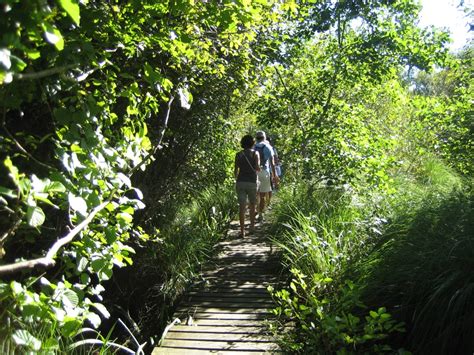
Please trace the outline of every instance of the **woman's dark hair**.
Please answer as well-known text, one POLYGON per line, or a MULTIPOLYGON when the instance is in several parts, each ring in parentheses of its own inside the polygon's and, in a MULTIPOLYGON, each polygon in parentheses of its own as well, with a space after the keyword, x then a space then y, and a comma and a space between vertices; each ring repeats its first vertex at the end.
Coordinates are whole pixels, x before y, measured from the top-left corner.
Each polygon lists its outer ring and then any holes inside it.
POLYGON ((243 136, 240 143, 241 143, 241 147, 245 149, 249 148, 253 148, 252 147, 255 143, 254 139, 252 135, 247 135, 243 136))

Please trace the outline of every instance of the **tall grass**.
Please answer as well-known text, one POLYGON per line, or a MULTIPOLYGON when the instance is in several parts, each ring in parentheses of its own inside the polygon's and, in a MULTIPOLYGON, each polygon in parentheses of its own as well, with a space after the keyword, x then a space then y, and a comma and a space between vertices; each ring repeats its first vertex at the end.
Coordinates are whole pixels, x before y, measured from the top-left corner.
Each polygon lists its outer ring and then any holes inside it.
POLYGON ((334 187, 301 183, 279 194, 279 203, 274 208, 274 230, 275 242, 283 251, 284 263, 292 274, 288 288, 274 292, 274 296, 279 306, 274 310, 277 315, 285 315, 296 322, 297 326, 296 330, 283 345, 287 347, 289 351, 315 354, 365 352, 377 352, 382 349, 390 349, 389 345, 384 343, 387 334, 401 331, 401 324, 393 320, 384 307, 379 306, 371 310, 366 310, 359 298, 359 288, 349 277, 348 270, 364 256, 367 249, 367 245, 381 228, 379 218, 373 214, 372 206, 367 204, 348 187, 334 187))
MULTIPOLYGON (((394 178, 395 193, 385 194, 369 189, 357 195, 349 189, 319 186, 303 183, 280 192, 280 203, 274 207, 274 228, 275 242, 284 250, 284 262, 293 275, 289 288, 275 294, 280 301, 279 312, 297 320, 300 327, 293 341, 303 349, 317 353, 343 351, 373 351, 407 348, 419 353, 471 353, 474 349, 474 224, 472 181, 464 181, 437 159, 427 158, 414 170, 414 174, 400 174, 394 178), (395 317, 389 327, 377 334, 367 333, 373 326, 372 322, 382 318, 372 311, 367 317, 364 309, 389 311, 395 317), (407 335, 400 336, 400 321, 406 325, 407 335), (347 319, 356 319, 354 328, 347 319)), ((393 319, 387 313, 383 319, 393 319)))
POLYGON ((182 208, 173 222, 166 230, 162 231, 163 237, 163 244, 159 251, 162 265, 165 265, 168 277, 162 288, 163 292, 169 295, 179 293, 196 274, 200 269, 201 264, 209 259, 216 243, 222 238, 230 220, 236 215, 235 193, 230 185, 222 189, 210 188, 197 194, 190 204, 182 208))
POLYGON ((332 277, 340 272, 351 259, 356 256, 355 249, 360 243, 362 219, 361 211, 354 202, 349 190, 308 184, 302 184, 282 191, 279 196, 279 203, 274 209, 275 242, 284 252, 284 263, 289 269, 295 267, 305 274, 310 275, 317 273, 332 277))
POLYGON ((161 230, 155 232, 159 238, 159 242, 153 241, 135 248, 137 252, 132 266, 114 273, 114 285, 110 285, 109 295, 108 299, 116 316, 128 321, 127 323, 141 342, 147 341, 148 347, 153 342, 157 342, 167 322, 173 313, 174 306, 183 292, 198 275, 204 263, 212 256, 216 243, 225 235, 225 231, 231 219, 235 217, 237 206, 235 194, 232 185, 227 185, 217 188, 210 188, 196 193, 189 202, 180 206, 175 215, 161 230), (120 304, 120 308, 115 305, 120 304))
POLYGON ((396 311, 395 316, 406 323, 409 336, 404 339, 395 340, 418 353, 471 353, 474 349, 474 266, 474 196, 471 182, 467 182, 462 189, 460 179, 437 163, 429 162, 425 166, 428 179, 422 179, 420 183, 412 183, 404 186, 404 191, 391 203, 396 203, 390 225, 373 249, 368 259, 360 265, 361 284, 365 284, 365 301, 373 305, 383 303, 396 311))

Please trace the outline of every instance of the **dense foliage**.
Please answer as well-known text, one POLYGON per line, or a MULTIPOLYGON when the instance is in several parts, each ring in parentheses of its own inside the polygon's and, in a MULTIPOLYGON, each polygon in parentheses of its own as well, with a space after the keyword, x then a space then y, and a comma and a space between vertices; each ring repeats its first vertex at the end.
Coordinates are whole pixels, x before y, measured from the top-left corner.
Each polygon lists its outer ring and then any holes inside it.
MULTIPOLYGON (((404 194, 400 186, 427 183, 446 187, 436 191, 435 218, 444 216, 443 201, 451 201, 447 210, 470 209, 462 181, 453 171, 440 176, 426 170, 445 171, 445 163, 467 179, 472 172, 472 49, 451 58, 446 50, 447 34, 433 29, 419 29, 416 24, 419 7, 413 0, 382 1, 246 0, 203 1, 187 0, 143 1, 9 0, 2 2, 0 30, 0 349, 55 352, 89 344, 108 344, 130 352, 141 352, 145 343, 158 336, 176 299, 205 261, 236 208, 230 182, 233 158, 240 136, 260 127, 269 131, 283 160, 286 182, 295 182, 297 187, 287 190, 277 224, 291 226, 288 232, 275 231, 279 243, 287 252, 287 266, 294 271, 290 290, 276 296, 290 308, 280 307, 278 313, 298 318, 303 331, 292 337, 292 349, 306 349, 323 344, 326 351, 359 349, 370 351, 387 349, 413 311, 390 315, 398 300, 385 303, 365 296, 364 290, 378 287, 380 278, 396 263, 404 239, 414 235, 385 229, 385 224, 406 218, 394 209, 400 201, 411 224, 428 194, 404 194), (114 327, 139 336, 122 345, 111 342, 114 327), (368 259, 383 267, 382 254, 387 255, 387 270, 369 268, 366 279, 357 277, 368 259), (399 243, 389 244, 393 234, 400 233, 399 243)), ((406 329, 424 328, 413 341, 425 347, 426 339, 437 334, 426 317, 406 329)), ((459 231, 470 230, 467 216, 456 225, 459 231)), ((470 244, 468 238, 453 236, 452 243, 470 244)))
MULTIPOLYGON (((425 41, 416 51, 424 60, 405 54, 402 47, 390 48, 390 57, 357 61, 347 52, 368 40, 363 25, 340 27, 334 20, 332 33, 315 37, 293 52, 288 62, 272 67, 253 106, 261 123, 273 133, 287 172, 286 179, 295 184, 280 192, 281 203, 274 208, 275 242, 282 248, 289 275, 288 288, 272 291, 279 305, 274 311, 284 319, 296 322, 296 330, 283 340, 288 350, 306 353, 369 353, 414 351, 421 353, 472 352, 472 318, 460 315, 460 309, 472 313, 471 276, 465 271, 470 267, 472 216, 471 190, 473 142, 471 108, 472 98, 472 48, 468 47, 454 57, 447 55, 435 42, 424 48, 425 41)), ((408 31, 411 21, 406 21, 397 41, 403 43, 418 31, 408 31)), ((411 7, 398 8, 396 14, 407 20, 417 12, 411 7)))
MULTIPOLYGON (((30 350, 56 351, 65 347, 59 335, 66 339, 76 335, 83 326, 98 326, 111 313, 102 303, 105 282, 113 277, 113 269, 132 264, 134 250, 154 242, 153 248, 167 250, 160 242, 176 236, 168 233, 160 234, 160 229, 171 228, 178 210, 189 204, 198 191, 224 182, 231 151, 235 150, 235 140, 225 140, 234 95, 250 81, 259 56, 256 43, 265 27, 271 26, 287 9, 271 1, 248 2, 142 1, 116 2, 63 0, 55 2, 33 1, 7 1, 2 6, 0 49, 1 161, 1 233, 0 246, 2 261, 0 290, 2 338, 30 350), (211 150, 212 139, 225 142, 211 150)), ((199 218, 205 227, 207 219, 199 218)))

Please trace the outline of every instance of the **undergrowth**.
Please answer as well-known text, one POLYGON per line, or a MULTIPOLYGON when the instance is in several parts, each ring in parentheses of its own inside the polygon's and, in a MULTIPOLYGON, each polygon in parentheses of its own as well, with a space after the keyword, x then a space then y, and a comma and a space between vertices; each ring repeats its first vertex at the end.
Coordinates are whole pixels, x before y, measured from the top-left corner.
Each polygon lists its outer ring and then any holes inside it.
POLYGON ((173 220, 155 232, 159 238, 157 242, 151 242, 135 247, 137 254, 134 260, 134 264, 122 274, 118 273, 113 282, 107 290, 109 297, 110 307, 115 309, 116 315, 127 321, 128 325, 134 334, 140 334, 140 339, 147 342, 147 349, 158 341, 161 333, 173 312, 175 303, 190 283, 199 273, 203 264, 207 261, 212 254, 216 243, 222 238, 230 220, 235 216, 236 208, 235 194, 231 186, 226 185, 218 188, 210 188, 196 194, 190 202, 178 208, 178 212, 173 220))
POLYGON ((357 193, 347 187, 322 186, 306 182, 287 187, 279 192, 279 203, 274 207, 273 232, 275 242, 283 251, 283 261, 289 272, 288 288, 272 291, 278 306, 274 311, 283 322, 296 321, 296 330, 284 339, 284 347, 293 352, 322 354, 331 353, 405 353, 407 348, 416 353, 469 353, 474 349, 474 279, 471 272, 474 265, 474 243, 472 183, 465 182, 437 159, 426 159, 413 174, 397 175, 392 188, 395 193, 381 193, 372 189, 357 193))

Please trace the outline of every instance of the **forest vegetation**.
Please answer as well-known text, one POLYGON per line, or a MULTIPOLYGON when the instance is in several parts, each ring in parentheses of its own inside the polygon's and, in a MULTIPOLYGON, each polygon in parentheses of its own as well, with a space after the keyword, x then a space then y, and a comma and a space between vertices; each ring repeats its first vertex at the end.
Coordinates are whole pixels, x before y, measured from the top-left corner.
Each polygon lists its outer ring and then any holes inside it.
MULTIPOLYGON (((284 177, 268 219, 272 241, 282 249, 282 261, 288 277, 286 288, 270 288, 279 320, 271 327, 277 335, 288 321, 297 326, 280 340, 289 353, 472 353, 474 349, 474 237, 473 188, 474 157, 472 99, 473 43, 454 53, 448 50, 449 34, 437 28, 418 27, 419 3, 414 0, 164 0, 160 1, 36 0, 5 0, 0 7, 0 352, 67 353, 115 352, 146 353, 157 344, 179 298, 199 272, 236 213, 237 203, 233 188, 232 168, 241 136, 262 129, 270 135, 283 163, 284 177)), ((471 21, 473 9, 460 2, 471 21)))

